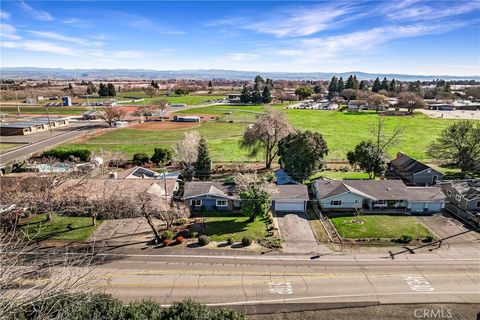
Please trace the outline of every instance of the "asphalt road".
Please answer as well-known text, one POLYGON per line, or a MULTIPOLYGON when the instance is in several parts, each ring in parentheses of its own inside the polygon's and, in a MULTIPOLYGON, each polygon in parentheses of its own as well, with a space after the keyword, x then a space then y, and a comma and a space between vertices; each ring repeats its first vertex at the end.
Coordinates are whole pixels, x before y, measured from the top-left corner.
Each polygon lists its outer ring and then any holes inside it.
POLYGON ((29 158, 31 155, 53 147, 84 135, 90 131, 105 127, 99 124, 95 124, 93 125, 86 125, 75 127, 71 130, 64 133, 54 135, 50 137, 45 137, 45 139, 41 140, 2 154, 0 156, 0 166, 2 166, 16 161, 20 161, 29 158))
POLYGON ((480 303, 480 266, 478 258, 444 258, 434 255, 411 255, 408 259, 368 258, 324 257, 314 260, 306 256, 301 258, 290 256, 263 257, 229 256, 199 256, 195 257, 138 255, 122 256, 106 255, 103 263, 97 266, 94 271, 100 277, 106 279, 91 285, 99 289, 103 289, 125 301, 129 301, 144 298, 152 298, 165 305, 189 297, 201 302, 213 305, 254 307, 258 305, 278 311, 288 311, 290 305, 315 303, 328 304, 348 304, 353 302, 372 305, 383 304, 418 303, 480 303))

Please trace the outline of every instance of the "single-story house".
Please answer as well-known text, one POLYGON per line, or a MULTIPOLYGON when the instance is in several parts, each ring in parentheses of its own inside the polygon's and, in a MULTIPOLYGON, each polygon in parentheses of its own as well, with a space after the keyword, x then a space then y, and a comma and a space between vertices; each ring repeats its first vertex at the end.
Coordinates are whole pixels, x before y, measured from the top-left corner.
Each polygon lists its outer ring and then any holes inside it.
POLYGON ((403 180, 408 184, 419 186, 423 186, 434 185, 443 179, 443 174, 427 165, 412 158, 406 155, 402 152, 398 152, 396 158, 397 159, 392 160, 389 168, 390 172, 394 174, 403 180))
POLYGON ((208 211, 225 210, 231 211, 240 209, 240 201, 235 189, 235 184, 223 182, 199 182, 195 181, 193 182, 186 182, 184 187, 183 200, 188 204, 189 204, 192 210, 204 210, 208 211))
POLYGON ((348 110, 354 111, 358 111, 366 108, 366 104, 365 101, 361 100, 350 100, 352 101, 348 102, 348 110))
POLYGON ((291 177, 282 169, 279 169, 274 172, 275 179, 275 183, 278 185, 299 185, 300 183, 291 177))
POLYGON ((273 189, 270 194, 272 202, 272 210, 276 212, 305 212, 307 209, 307 203, 309 199, 308 189, 306 185, 296 184, 291 185, 276 185, 273 189))
POLYGON ((437 212, 442 210, 445 205, 445 196, 439 187, 408 187, 400 180, 316 180, 313 185, 315 192, 315 198, 319 201, 320 207, 326 210, 335 210, 348 211, 362 208, 367 210, 378 209, 404 209, 411 212, 437 212))
MULTIPOLYGON (((232 211, 241 209, 241 201, 233 183, 221 182, 198 182, 186 182, 184 189, 183 200, 194 210, 204 210, 209 211, 225 210, 232 211)), ((271 208, 275 211, 295 211, 302 212, 306 211, 307 202, 309 198, 308 193, 308 188, 304 185, 275 185, 270 192, 272 203, 271 208)))
POLYGON ((0 135, 4 136, 15 135, 26 135, 66 126, 70 125, 69 124, 69 118, 63 118, 53 117, 49 118, 39 117, 30 119, 29 121, 21 121, 2 124, 0 126, 0 135))
POLYGON ((480 180, 468 180, 464 181, 453 181, 445 182, 441 184, 441 188, 447 197, 447 201, 462 210, 467 211, 476 212, 480 212, 480 180))

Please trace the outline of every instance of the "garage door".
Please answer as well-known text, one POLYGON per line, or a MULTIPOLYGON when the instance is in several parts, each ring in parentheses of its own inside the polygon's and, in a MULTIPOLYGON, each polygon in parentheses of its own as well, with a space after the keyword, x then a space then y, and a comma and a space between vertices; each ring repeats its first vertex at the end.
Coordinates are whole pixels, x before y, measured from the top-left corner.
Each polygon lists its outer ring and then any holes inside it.
POLYGON ((436 203, 430 202, 432 203, 428 203, 428 211, 433 212, 440 212, 442 209, 442 203, 436 203))
POLYGON ((411 208, 411 212, 423 212, 425 207, 425 203, 421 202, 416 202, 418 203, 411 203, 410 210, 411 208))
POLYGON ((275 211, 304 211, 304 203, 303 201, 299 202, 285 201, 275 201, 275 211))

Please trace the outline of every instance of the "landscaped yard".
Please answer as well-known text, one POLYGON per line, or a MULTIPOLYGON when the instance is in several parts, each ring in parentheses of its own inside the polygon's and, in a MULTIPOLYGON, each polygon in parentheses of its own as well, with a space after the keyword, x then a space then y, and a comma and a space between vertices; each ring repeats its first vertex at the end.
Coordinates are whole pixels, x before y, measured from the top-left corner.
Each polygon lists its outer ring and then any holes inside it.
POLYGON ((204 218, 204 225, 206 233, 212 241, 226 241, 230 237, 235 241, 240 241, 243 237, 248 236, 253 240, 267 236, 266 225, 266 219, 258 217, 254 222, 247 223, 249 218, 240 214, 237 214, 225 212, 210 212, 203 214, 204 218))
POLYGON ((339 233, 344 238, 360 239, 371 238, 383 238, 396 239, 404 235, 408 235, 415 239, 420 238, 424 238, 431 235, 427 228, 413 216, 399 215, 364 215, 359 218, 365 223, 361 224, 352 223, 356 218, 352 216, 346 217, 335 217, 330 219, 333 224, 339 233))
POLYGON ((23 220, 21 228, 32 240, 40 241, 45 240, 57 240, 80 241, 86 241, 90 236, 103 221, 97 221, 96 225, 92 227, 92 219, 89 217, 71 217, 54 215, 53 221, 46 221, 46 214, 40 214, 23 220))
MULTIPOLYGON (((178 112, 185 114, 206 114, 217 115, 224 119, 224 112, 231 112, 227 120, 234 120, 235 124, 222 121, 204 122, 197 128, 150 131, 131 129, 125 129, 117 130, 81 143, 78 147, 86 147, 95 151, 102 149, 107 150, 124 151, 128 157, 137 152, 144 152, 151 153, 156 146, 163 145, 169 145, 181 139, 184 132, 190 130, 197 130, 205 136, 208 141, 213 162, 229 162, 262 161, 261 155, 253 159, 248 157, 248 152, 239 148, 239 140, 250 122, 254 120, 257 114, 263 110, 263 106, 211 106, 213 107, 197 108, 178 112)), ((318 131, 322 133, 327 141, 330 150, 327 160, 346 159, 346 153, 362 140, 371 138, 369 133, 371 124, 377 121, 378 115, 374 112, 348 113, 313 110, 295 110, 289 109, 284 111, 294 126, 300 129, 318 131)), ((404 127, 404 132, 398 144, 389 151, 391 158, 395 155, 397 151, 402 151, 419 160, 425 160, 429 158, 426 152, 428 147, 441 131, 454 121, 452 120, 430 118, 420 113, 416 113, 414 117, 387 117, 387 131, 391 131, 398 124, 404 127)), ((275 108, 283 109, 283 106, 275 106, 275 108)))

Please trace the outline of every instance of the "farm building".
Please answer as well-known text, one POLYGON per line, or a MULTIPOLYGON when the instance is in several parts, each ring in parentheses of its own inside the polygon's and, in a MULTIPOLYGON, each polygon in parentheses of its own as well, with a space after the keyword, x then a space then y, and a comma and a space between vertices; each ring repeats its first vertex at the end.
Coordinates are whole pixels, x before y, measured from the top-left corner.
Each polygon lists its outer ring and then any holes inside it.
POLYGON ((15 135, 26 135, 66 126, 70 125, 69 124, 69 118, 40 118, 34 118, 28 121, 13 122, 0 125, 0 135, 4 136, 15 135))
POLYGON ((175 115, 173 118, 174 121, 177 122, 200 122, 200 117, 196 116, 179 116, 175 115))

